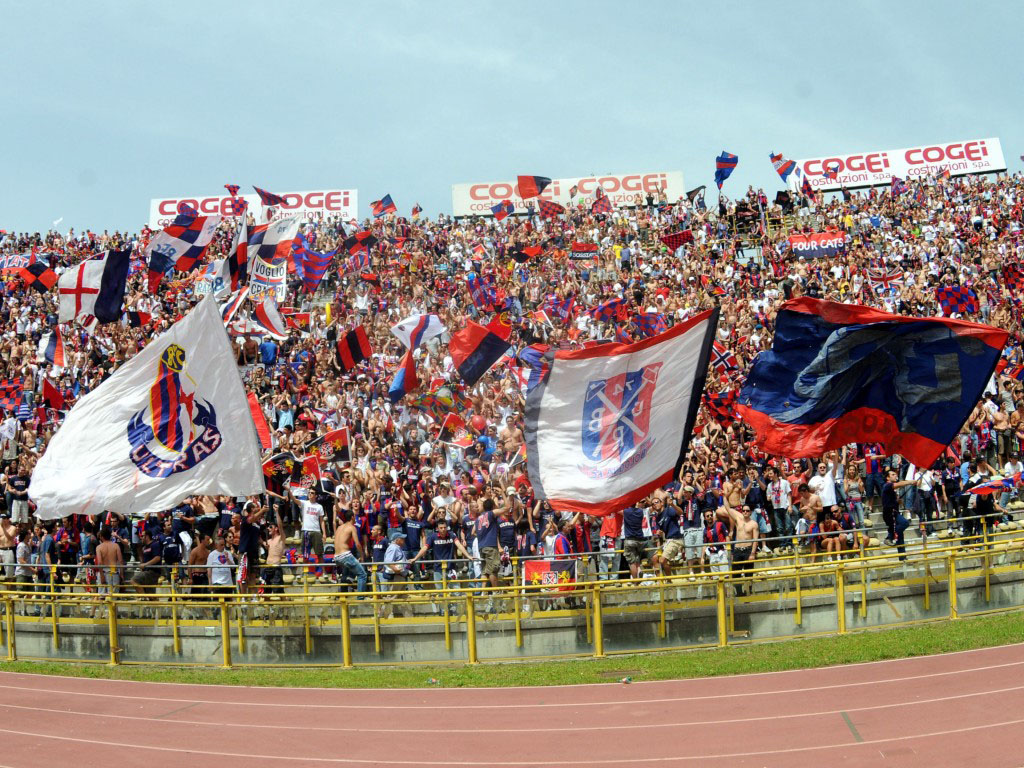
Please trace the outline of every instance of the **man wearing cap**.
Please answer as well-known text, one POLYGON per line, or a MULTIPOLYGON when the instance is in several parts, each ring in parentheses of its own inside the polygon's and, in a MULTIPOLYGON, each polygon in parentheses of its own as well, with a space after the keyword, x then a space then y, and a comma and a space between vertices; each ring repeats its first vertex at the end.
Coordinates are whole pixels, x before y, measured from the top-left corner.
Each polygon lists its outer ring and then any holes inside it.
MULTIPOLYGON (((399 585, 405 582, 409 572, 409 565, 405 547, 406 535, 402 530, 396 529, 389 532, 389 543, 384 555, 382 575, 382 591, 392 591, 399 585)), ((390 609, 382 605, 379 612, 380 616, 390 615, 390 609)))

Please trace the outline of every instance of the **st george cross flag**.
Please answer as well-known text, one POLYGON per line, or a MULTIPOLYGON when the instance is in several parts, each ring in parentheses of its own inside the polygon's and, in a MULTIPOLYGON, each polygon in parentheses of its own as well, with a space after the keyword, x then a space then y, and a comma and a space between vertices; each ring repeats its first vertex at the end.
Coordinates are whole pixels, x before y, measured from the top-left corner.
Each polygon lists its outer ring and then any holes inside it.
POLYGON ((274 265, 280 264, 282 260, 287 259, 292 243, 296 236, 300 222, 299 217, 291 216, 278 219, 270 223, 253 227, 248 236, 247 257, 250 263, 258 258, 274 265))
POLYGON ((446 331, 445 327, 437 315, 431 314, 411 315, 390 328, 392 334, 402 342, 407 349, 411 350, 446 331))
POLYGON ((288 335, 287 327, 277 308, 276 301, 273 295, 268 295, 261 303, 257 304, 253 312, 253 320, 270 335, 278 339, 286 339, 288 335))
POLYGON ((674 479, 683 463, 698 413, 719 312, 718 308, 701 313, 661 335, 632 344, 607 343, 576 351, 548 350, 547 357, 552 368, 527 397, 525 427, 530 482, 538 498, 548 500, 555 509, 603 515, 620 510, 674 479))
POLYGON ((193 494, 243 496, 261 493, 264 489, 259 445, 235 357, 212 296, 207 296, 188 314, 75 404, 34 469, 29 492, 42 519, 55 519, 68 514, 96 515, 108 509, 125 515, 167 510, 193 494))
POLYGON ((362 325, 346 334, 338 341, 336 351, 336 358, 338 366, 344 373, 348 373, 355 368, 358 363, 371 357, 372 349, 367 334, 362 325))
POLYGON ((1008 337, 1007 331, 959 320, 904 317, 865 307, 835 303, 805 297, 785 302, 778 313, 772 348, 759 354, 738 396, 737 411, 756 432, 758 446, 766 452, 795 458, 817 456, 851 442, 878 442, 884 446, 886 455, 900 454, 919 466, 930 466, 955 437, 976 404, 994 369, 1008 337))
POLYGON ((120 318, 130 263, 130 249, 122 251, 107 251, 97 257, 85 261, 65 271, 58 280, 59 305, 58 322, 65 323, 85 315, 92 315, 101 323, 115 322, 120 318))
POLYGON ((189 273, 203 257, 221 220, 221 216, 198 216, 187 214, 179 214, 171 224, 151 239, 143 253, 152 263, 154 253, 172 260, 176 269, 189 273))
POLYGON ((788 177, 793 171, 796 165, 795 161, 785 159, 782 154, 774 154, 770 153, 770 159, 774 168, 781 178, 784 183, 788 182, 788 177))
POLYGON ((539 196, 552 182, 551 178, 536 176, 525 176, 521 175, 517 177, 517 189, 520 196, 523 200, 539 196))
POLYGON ((52 331, 42 336, 38 346, 38 361, 45 361, 61 368, 65 367, 65 351, 63 339, 58 325, 52 331))
POLYGON ((724 151, 716 158, 716 170, 714 176, 715 182, 720 190, 725 182, 738 165, 738 156, 724 151))

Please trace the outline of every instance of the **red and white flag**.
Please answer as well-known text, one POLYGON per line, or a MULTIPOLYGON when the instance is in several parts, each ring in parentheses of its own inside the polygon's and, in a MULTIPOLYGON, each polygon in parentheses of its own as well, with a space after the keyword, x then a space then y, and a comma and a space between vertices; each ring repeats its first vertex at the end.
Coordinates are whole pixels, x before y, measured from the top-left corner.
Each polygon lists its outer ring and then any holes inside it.
POLYGON ((689 440, 697 418, 718 320, 718 309, 705 312, 661 334, 632 344, 607 343, 580 350, 561 350, 554 352, 549 375, 532 389, 527 399, 525 431, 530 482, 538 498, 547 499, 554 508, 601 516, 622 509, 674 479, 685 458, 689 440))
POLYGON ((277 308, 275 299, 268 295, 261 303, 256 306, 253 315, 253 319, 270 335, 279 339, 285 339, 288 335, 287 328, 283 319, 277 308))

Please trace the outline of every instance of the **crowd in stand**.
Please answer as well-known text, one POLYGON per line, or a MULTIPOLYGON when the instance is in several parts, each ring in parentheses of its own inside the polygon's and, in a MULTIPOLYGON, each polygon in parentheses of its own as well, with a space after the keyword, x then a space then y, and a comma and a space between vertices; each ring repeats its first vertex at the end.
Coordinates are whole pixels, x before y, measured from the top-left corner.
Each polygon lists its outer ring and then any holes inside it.
MULTIPOLYGON (((309 323, 296 324, 286 340, 244 333, 234 335, 240 375, 263 409, 273 437, 267 456, 290 452, 299 458, 294 478, 276 465, 263 496, 247 499, 192 497, 170 510, 135 521, 116 514, 34 523, 30 476, 63 416, 41 400, 44 379, 58 388, 68 409, 195 304, 199 281, 177 272, 150 294, 140 253, 152 232, 5 233, 0 254, 33 253, 58 271, 108 248, 136 250, 125 308, 150 316, 143 324, 63 325, 66 362, 61 370, 38 358, 39 339, 57 323, 57 292, 33 290, 12 269, 2 273, 0 379, 24 379, 22 398, 5 411, 0 434, 4 497, 0 523, 0 574, 28 589, 78 578, 103 588, 127 578, 140 590, 152 587, 173 563, 183 584, 280 589, 283 564, 316 562, 323 578, 341 578, 362 591, 372 577, 383 590, 412 577, 438 582, 461 574, 496 585, 510 578, 515 558, 579 556, 601 579, 703 569, 749 568, 759 556, 798 546, 833 557, 870 541, 869 522, 901 551, 909 523, 927 534, 950 528, 977 536, 979 515, 993 522, 1009 520, 1014 494, 965 495, 968 487, 1021 470, 1023 383, 1011 375, 995 375, 957 440, 934 467, 916 467, 873 444, 851 444, 814 460, 764 455, 751 441, 752 433, 730 413, 729 398, 758 352, 770 348, 775 314, 783 300, 806 295, 920 317, 941 316, 935 289, 958 284, 973 289, 979 310, 964 317, 1009 330, 1003 374, 1022 364, 1021 288, 1001 276, 1004 264, 1024 262, 1024 175, 921 180, 898 196, 879 189, 776 200, 752 188, 738 200, 650 196, 639 205, 594 215, 588 202, 556 217, 516 216, 503 219, 385 216, 365 221, 317 220, 301 228, 310 249, 328 253, 359 229, 375 234, 368 266, 341 249, 314 295, 289 272, 288 301, 309 323), (603 518, 557 512, 534 497, 522 457, 524 396, 536 351, 642 338, 648 331, 632 318, 660 316, 668 327, 717 304, 721 308, 718 341, 726 353, 710 372, 705 403, 680 477, 639 504, 603 518), (463 386, 447 348, 448 336, 471 320, 487 323, 499 311, 512 319, 513 351, 472 387, 463 386), (448 330, 414 352, 421 387, 392 404, 388 387, 405 349, 389 327, 412 314, 435 313, 448 330), (348 427, 351 461, 325 465, 322 480, 311 487, 298 475, 308 442, 338 427, 348 427), (842 233, 845 246, 820 259, 798 256, 786 246, 790 234, 830 230, 842 233), (334 354, 338 338, 359 325, 365 329, 373 355, 345 371, 334 354), (473 442, 466 449, 438 439, 447 412, 457 412, 469 426, 473 442), (617 297, 626 303, 612 318, 588 310, 617 297), (489 288, 490 302, 481 303, 466 281, 474 274, 489 288), (693 239, 672 250, 660 237, 688 229, 693 239)), ((230 248, 237 220, 223 221, 207 258, 222 258, 230 248)))

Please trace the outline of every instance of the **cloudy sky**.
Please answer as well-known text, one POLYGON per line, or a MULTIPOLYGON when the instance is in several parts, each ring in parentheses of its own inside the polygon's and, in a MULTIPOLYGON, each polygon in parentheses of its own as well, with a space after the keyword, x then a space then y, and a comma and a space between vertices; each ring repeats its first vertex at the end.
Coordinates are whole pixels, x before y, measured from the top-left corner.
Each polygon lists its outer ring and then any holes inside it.
POLYGON ((277 191, 355 188, 365 217, 370 201, 390 192, 403 214, 418 200, 428 214, 451 211, 451 183, 511 178, 520 173, 564 177, 604 173, 683 171, 687 187, 712 183, 714 158, 723 148, 741 159, 724 192, 741 192, 750 184, 780 188, 767 156, 772 150, 796 158, 998 136, 1012 171, 1024 150, 1019 53, 1024 7, 1015 3, 898 2, 642 3, 590 1, 493 3, 467 2, 177 2, 0 0, 5 33, 0 52, 2 168, 0 229, 38 231, 63 216, 62 228, 139 228, 154 197, 217 194, 227 181, 277 191))

